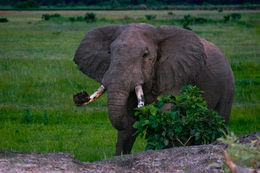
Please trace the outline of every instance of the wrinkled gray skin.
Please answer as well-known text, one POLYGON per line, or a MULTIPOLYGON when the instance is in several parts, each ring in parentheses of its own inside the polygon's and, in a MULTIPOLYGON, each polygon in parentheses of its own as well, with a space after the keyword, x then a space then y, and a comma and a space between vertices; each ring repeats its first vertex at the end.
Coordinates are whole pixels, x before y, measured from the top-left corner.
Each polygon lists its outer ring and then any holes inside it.
POLYGON ((216 110, 220 115, 224 116, 227 123, 228 123, 230 115, 234 92, 234 77, 228 61, 218 48, 213 44, 197 36, 193 32, 174 26, 161 26, 157 27, 147 24, 131 24, 123 26, 115 25, 96 28, 88 33, 81 42, 75 54, 74 61, 82 72, 104 85, 108 93, 108 107, 109 117, 112 124, 118 131, 118 137, 116 147, 116 155, 131 153, 130 152, 136 137, 132 135, 135 131, 132 126, 136 120, 133 109, 137 106, 137 99, 134 90, 135 86, 142 85, 146 104, 156 101, 157 96, 172 92, 176 93, 185 85, 195 85, 205 92, 204 96, 210 108, 216 110))

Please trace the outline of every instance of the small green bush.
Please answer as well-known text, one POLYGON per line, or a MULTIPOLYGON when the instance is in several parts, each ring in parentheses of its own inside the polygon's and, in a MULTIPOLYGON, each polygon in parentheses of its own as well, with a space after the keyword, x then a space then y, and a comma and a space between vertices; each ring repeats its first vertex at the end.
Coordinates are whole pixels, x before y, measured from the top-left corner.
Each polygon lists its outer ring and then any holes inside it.
POLYGON ((192 30, 189 26, 192 22, 193 20, 190 14, 186 15, 184 15, 183 28, 185 29, 192 30))
POLYGON ((24 115, 21 121, 23 123, 31 123, 33 121, 33 117, 30 112, 30 110, 31 109, 27 108, 26 107, 24 115))
POLYGON ((80 16, 76 17, 69 17, 69 21, 73 22, 77 21, 80 22, 84 21, 84 17, 80 16))
MULTIPOLYGON (((259 142, 260 138, 259 136, 258 139, 254 141, 251 141, 251 143, 239 143, 239 141, 237 137, 232 133, 229 135, 228 135, 224 138, 220 138, 219 141, 223 142, 223 143, 228 145, 228 147, 226 150, 231 160, 236 164, 243 167, 248 167, 252 168, 257 169, 260 167, 260 145, 256 143, 259 142)), ((230 172, 226 165, 225 167, 224 165, 225 171, 226 172, 230 172)))
POLYGON ((230 16, 229 15, 225 15, 227 16, 224 16, 224 21, 227 22, 230 20, 230 16))
POLYGON ((202 93, 197 86, 185 86, 180 92, 181 94, 175 96, 173 94, 162 97, 158 97, 158 102, 136 109, 135 115, 140 119, 133 125, 137 130, 135 135, 140 135, 145 137, 147 144, 146 149, 160 149, 169 148, 175 146, 182 146, 193 145, 208 144, 214 141, 218 138, 224 135, 227 130, 224 118, 215 111, 208 109, 206 101, 202 97, 202 93), (169 109, 163 112, 161 108, 167 104, 172 105, 169 109))
POLYGON ((218 11, 219 13, 223 12, 223 8, 219 8, 218 11))
POLYGON ((76 16, 76 21, 84 21, 84 17, 82 16, 78 16, 77 18, 76 16))
POLYGON ((76 21, 75 17, 69 17, 69 21, 74 22, 76 21))
POLYGON ((152 20, 156 19, 156 15, 148 14, 146 15, 145 16, 147 20, 152 20))
POLYGON ((52 17, 61 17, 61 15, 57 13, 54 14, 49 16, 52 17))
POLYGON ((50 19, 50 15, 48 14, 42 14, 42 20, 46 20, 46 21, 50 19))
POLYGON ((169 11, 171 12, 168 12, 168 16, 169 14, 170 16, 173 15, 173 12, 169 11))
POLYGON ((130 17, 126 15, 125 15, 122 20, 126 20, 127 21, 132 20, 134 19, 130 17))
POLYGON ((184 15, 183 22, 183 28, 191 30, 192 29, 188 26, 191 24, 203 24, 208 22, 209 21, 205 18, 201 17, 192 17, 189 13, 188 15, 184 15))
POLYGON ((61 17, 61 15, 57 13, 56 13, 52 15, 48 14, 43 14, 42 16, 42 20, 46 20, 46 21, 51 19, 52 18, 57 18, 61 17))
POLYGON ((96 15, 93 13, 86 13, 84 19, 87 23, 92 22, 96 22, 97 18, 96 20, 96 15))
POLYGON ((207 23, 207 19, 200 17, 196 18, 194 18, 194 22, 198 24, 202 24, 207 23))
POLYGON ((230 20, 232 17, 232 20, 237 20, 241 19, 241 14, 239 13, 232 13, 232 14, 224 16, 224 21, 226 22, 230 20))
POLYGON ((6 18, 0 18, 0 23, 4 23, 8 22, 8 19, 6 18))
POLYGON ((17 9, 23 9, 34 8, 38 8, 39 6, 38 2, 35 0, 28 0, 26 1, 19 1, 21 2, 18 1, 15 5, 14 7, 17 9))
POLYGON ((232 13, 231 16, 232 19, 235 20, 239 20, 241 18, 241 14, 239 13, 232 13))

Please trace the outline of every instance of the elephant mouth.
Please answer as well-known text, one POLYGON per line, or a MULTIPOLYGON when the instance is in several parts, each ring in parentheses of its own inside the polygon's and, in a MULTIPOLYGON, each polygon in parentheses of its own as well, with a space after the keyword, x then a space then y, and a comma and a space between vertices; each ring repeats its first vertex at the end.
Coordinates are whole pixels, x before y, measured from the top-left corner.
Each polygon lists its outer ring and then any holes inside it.
MULTIPOLYGON (((91 103, 97 99, 105 92, 106 89, 102 84, 94 93, 89 96, 85 91, 79 93, 75 95, 74 96, 74 102, 77 106, 81 106, 86 105, 91 103)), ((143 106, 144 106, 144 97, 143 90, 141 85, 137 85, 135 88, 135 92, 137 99, 138 102, 137 107, 139 108, 143 106)))

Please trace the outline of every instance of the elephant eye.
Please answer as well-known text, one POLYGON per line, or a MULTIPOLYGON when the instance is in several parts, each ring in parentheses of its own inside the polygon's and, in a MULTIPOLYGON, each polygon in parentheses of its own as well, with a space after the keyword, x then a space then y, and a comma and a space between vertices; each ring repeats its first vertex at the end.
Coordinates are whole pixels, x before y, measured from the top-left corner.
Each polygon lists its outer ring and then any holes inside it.
POLYGON ((146 49, 143 55, 143 58, 146 58, 148 56, 149 52, 147 49, 146 49))

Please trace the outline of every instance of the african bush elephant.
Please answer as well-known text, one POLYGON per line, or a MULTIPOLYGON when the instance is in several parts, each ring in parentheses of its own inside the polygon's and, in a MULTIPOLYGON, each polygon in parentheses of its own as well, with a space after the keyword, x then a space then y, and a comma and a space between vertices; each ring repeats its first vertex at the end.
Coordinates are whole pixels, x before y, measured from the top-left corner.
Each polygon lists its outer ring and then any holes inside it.
POLYGON ((230 66, 226 58, 215 45, 197 36, 191 31, 173 26, 161 26, 157 27, 147 24, 140 23, 138 24, 130 24, 122 26, 115 25, 100 27, 88 32, 81 42, 75 54, 74 61, 82 72, 102 84, 98 91, 90 96, 90 101, 81 104, 86 104, 94 100, 106 89, 108 93, 108 111, 110 120, 112 124, 118 131, 118 135, 116 147, 116 155, 124 154, 128 154, 131 150, 136 137, 132 134, 136 131, 132 126, 136 119, 134 116, 134 108, 149 104, 156 100, 157 96, 179 91, 185 85, 195 85, 205 92, 204 97, 208 104, 209 108, 214 109, 221 115, 225 117, 226 122, 228 123, 230 115, 234 92, 234 77, 230 66))

